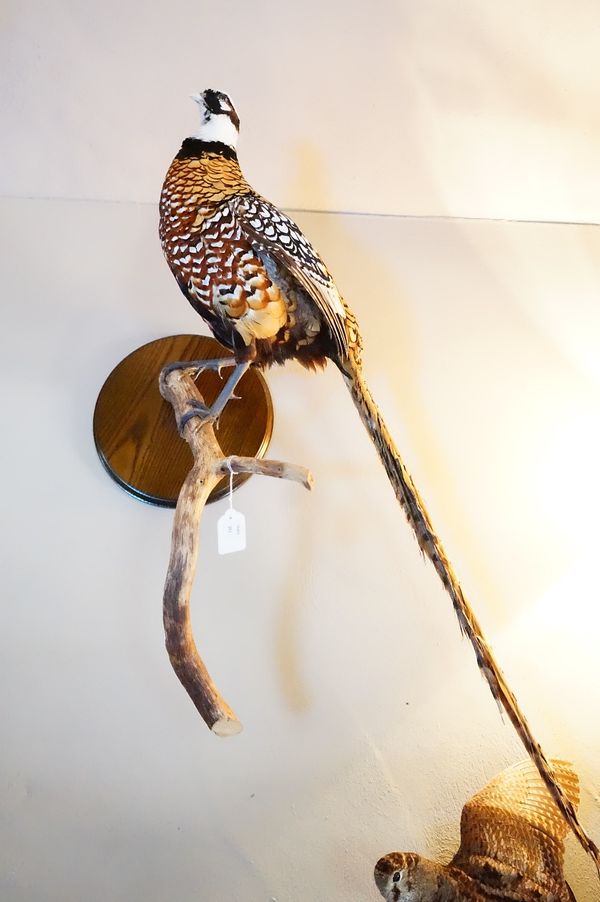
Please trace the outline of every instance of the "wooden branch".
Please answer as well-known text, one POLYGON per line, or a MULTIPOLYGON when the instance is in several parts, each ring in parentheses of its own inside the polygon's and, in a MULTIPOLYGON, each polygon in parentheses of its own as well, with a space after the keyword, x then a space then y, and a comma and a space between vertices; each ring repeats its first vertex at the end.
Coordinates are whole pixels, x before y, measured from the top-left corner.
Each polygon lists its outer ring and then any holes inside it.
MULTIPOLYGON (((193 637, 189 604, 196 568, 199 545, 199 524, 205 504, 213 488, 232 469, 234 473, 251 473, 293 480, 311 489, 313 482, 310 472, 303 467, 278 461, 267 461, 248 457, 224 456, 211 423, 195 417, 185 424, 183 435, 193 453, 194 463, 181 488, 175 512, 170 556, 163 598, 163 618, 167 651, 174 670, 200 714, 213 733, 220 736, 232 735, 241 731, 242 725, 233 711, 220 694, 200 656, 193 637)), ((204 403, 196 385, 191 376, 192 370, 181 369, 160 373, 159 386, 161 394, 173 407, 177 423, 189 409, 190 401, 204 403)))
POLYGON ((251 457, 231 456, 223 460, 219 472, 220 476, 229 475, 230 469, 235 473, 250 473, 286 479, 298 482, 308 489, 312 489, 314 482, 312 475, 306 468, 293 464, 269 460, 261 460, 251 457))

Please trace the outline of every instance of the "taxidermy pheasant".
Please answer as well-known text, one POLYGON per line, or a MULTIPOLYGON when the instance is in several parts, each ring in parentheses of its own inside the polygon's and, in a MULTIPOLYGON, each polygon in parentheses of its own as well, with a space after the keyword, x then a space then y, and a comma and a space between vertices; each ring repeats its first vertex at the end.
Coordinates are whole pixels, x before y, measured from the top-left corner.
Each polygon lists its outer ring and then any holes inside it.
POLYGON ((228 95, 211 89, 193 96, 200 110, 200 126, 194 135, 185 139, 166 175, 160 199, 160 237, 166 260, 184 295, 209 326, 216 338, 234 353, 221 360, 174 363, 171 368, 196 366, 196 370, 233 366, 233 371, 211 409, 191 409, 179 423, 180 430, 193 415, 216 421, 248 366, 266 367, 293 358, 311 370, 323 366, 329 359, 338 368, 380 457, 396 495, 423 553, 429 558, 451 598, 461 627, 472 643, 479 666, 497 702, 504 708, 565 818, 600 869, 600 852, 580 825, 572 805, 555 780, 550 766, 532 733, 489 648, 430 521, 429 516, 365 382, 361 367, 361 337, 354 315, 340 295, 323 261, 297 226, 289 217, 255 192, 242 175, 236 152, 240 120, 228 95))
MULTIPOLYGON (((377 862, 374 874, 376 884, 386 902, 515 902, 575 902, 575 898, 563 875, 564 841, 567 830, 565 821, 531 763, 527 761, 505 770, 464 805, 461 818, 461 841, 459 850, 448 865, 441 865, 413 853, 390 853, 377 862)), ((565 793, 575 807, 579 801, 579 781, 568 762, 553 760, 553 768, 565 793)))

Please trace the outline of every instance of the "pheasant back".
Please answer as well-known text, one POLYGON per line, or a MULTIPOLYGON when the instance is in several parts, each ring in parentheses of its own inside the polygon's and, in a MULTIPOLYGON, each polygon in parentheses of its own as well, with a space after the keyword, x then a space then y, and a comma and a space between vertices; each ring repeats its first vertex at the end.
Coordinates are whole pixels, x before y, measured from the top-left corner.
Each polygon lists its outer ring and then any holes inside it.
POLYGON ((252 190, 241 173, 236 154, 227 147, 188 138, 168 170, 161 194, 159 232, 164 255, 183 293, 224 345, 231 348, 239 358, 250 353, 256 366, 266 366, 293 358, 310 368, 323 366, 328 358, 340 363, 351 352, 356 360, 360 357, 360 335, 355 319, 339 295, 327 268, 295 223, 252 190), (310 294, 317 287, 317 300, 310 294))

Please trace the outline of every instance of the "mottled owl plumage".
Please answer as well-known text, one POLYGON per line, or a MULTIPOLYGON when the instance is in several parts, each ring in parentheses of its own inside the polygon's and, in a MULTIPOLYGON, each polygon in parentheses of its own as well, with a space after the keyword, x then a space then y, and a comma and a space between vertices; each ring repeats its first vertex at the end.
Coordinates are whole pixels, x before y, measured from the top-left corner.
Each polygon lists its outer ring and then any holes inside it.
MULTIPOLYGON (((574 902, 574 896, 563 874, 564 842, 568 827, 531 761, 525 761, 503 771, 465 804, 461 815, 461 844, 449 865, 438 864, 414 853, 391 853, 380 859, 375 868, 375 881, 386 902, 524 902, 574 902)), ((572 804, 577 807, 579 800, 579 781, 570 764, 554 759, 553 769, 572 804)))

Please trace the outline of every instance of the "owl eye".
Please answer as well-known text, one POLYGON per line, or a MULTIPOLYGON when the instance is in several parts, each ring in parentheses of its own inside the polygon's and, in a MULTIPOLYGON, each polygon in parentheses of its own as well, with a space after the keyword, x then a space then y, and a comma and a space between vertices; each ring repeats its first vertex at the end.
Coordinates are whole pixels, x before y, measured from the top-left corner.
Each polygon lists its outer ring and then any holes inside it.
POLYGON ((399 871, 396 871, 393 875, 392 879, 394 883, 397 883, 400 879, 401 874, 400 873, 399 871))

